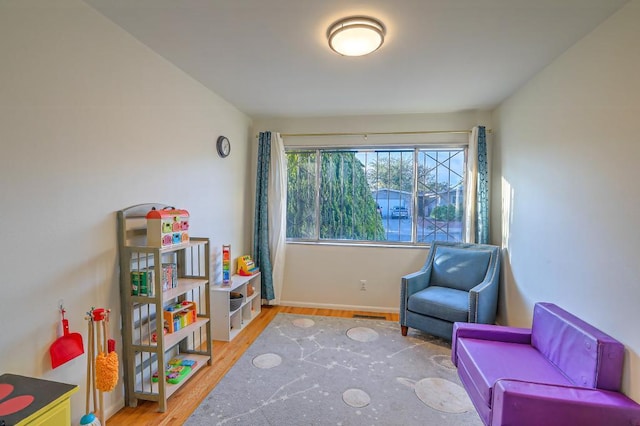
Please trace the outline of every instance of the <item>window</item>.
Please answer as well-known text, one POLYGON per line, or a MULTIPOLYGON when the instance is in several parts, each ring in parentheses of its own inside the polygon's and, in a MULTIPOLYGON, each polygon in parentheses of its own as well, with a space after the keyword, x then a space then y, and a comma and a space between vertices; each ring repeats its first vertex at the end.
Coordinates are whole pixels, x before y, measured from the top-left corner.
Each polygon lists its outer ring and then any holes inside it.
POLYGON ((461 241, 463 235, 465 147, 436 147, 413 148, 357 149, 287 149, 288 169, 287 200, 287 238, 296 241, 333 241, 378 242, 427 244, 435 240, 461 241))

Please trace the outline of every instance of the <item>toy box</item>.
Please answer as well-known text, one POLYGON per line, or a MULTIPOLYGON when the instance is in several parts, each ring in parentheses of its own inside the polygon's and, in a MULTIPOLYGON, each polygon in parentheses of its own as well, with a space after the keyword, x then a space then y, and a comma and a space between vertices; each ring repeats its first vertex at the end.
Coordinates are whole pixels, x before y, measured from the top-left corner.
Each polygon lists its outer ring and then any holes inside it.
POLYGON ((185 210, 170 208, 166 208, 161 210, 152 209, 146 216, 147 224, 147 245, 153 247, 165 247, 185 243, 189 241, 189 213, 185 210))

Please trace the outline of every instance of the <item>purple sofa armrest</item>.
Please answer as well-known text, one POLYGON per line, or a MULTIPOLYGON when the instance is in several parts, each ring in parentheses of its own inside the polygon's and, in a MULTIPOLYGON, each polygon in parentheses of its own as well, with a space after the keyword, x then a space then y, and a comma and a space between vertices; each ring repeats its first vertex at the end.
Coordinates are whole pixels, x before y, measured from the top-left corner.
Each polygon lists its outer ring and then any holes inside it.
POLYGON ((492 414, 491 425, 546 426, 564 426, 569 425, 592 426, 611 425, 640 426, 640 405, 624 395, 618 392, 577 387, 570 387, 509 380, 503 379, 496 382, 493 391, 492 414))
POLYGON ((527 344, 531 344, 531 330, 526 328, 513 327, 485 324, 455 322, 452 334, 452 342, 451 359, 453 364, 457 366, 457 339, 461 337, 502 342, 527 344))

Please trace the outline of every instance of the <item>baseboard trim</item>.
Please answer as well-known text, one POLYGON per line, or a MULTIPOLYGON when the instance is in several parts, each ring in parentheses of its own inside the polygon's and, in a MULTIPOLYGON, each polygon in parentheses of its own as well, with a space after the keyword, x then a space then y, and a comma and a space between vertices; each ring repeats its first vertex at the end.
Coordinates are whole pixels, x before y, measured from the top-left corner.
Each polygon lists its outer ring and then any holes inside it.
MULTIPOLYGON (((124 398, 117 398, 119 399, 105 409, 105 423, 113 416, 118 412, 125 407, 124 400, 124 398)), ((93 413, 97 415, 96 411, 93 413)), ((92 412, 94 411, 89 411, 92 412)))
POLYGON ((391 313, 399 313, 399 307, 382 307, 368 306, 352 305, 330 304, 315 303, 303 302, 280 300, 280 305, 286 306, 311 308, 320 309, 350 310, 370 312, 391 313))

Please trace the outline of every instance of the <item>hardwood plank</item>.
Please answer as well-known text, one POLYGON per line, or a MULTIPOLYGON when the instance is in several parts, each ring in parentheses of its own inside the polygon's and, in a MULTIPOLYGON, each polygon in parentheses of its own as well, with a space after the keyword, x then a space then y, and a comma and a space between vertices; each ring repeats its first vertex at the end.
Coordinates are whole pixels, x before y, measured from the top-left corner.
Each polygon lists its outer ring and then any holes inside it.
POLYGON ((107 420, 106 424, 153 426, 183 424, 191 414, 211 391, 273 319, 279 313, 344 317, 352 317, 356 315, 373 315, 383 317, 389 321, 399 322, 399 313, 387 313, 308 308, 280 306, 262 306, 261 313, 231 342, 214 341, 212 366, 203 367, 197 374, 167 400, 167 412, 163 413, 156 412, 159 404, 147 401, 140 401, 137 407, 124 407, 107 420))

